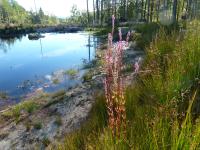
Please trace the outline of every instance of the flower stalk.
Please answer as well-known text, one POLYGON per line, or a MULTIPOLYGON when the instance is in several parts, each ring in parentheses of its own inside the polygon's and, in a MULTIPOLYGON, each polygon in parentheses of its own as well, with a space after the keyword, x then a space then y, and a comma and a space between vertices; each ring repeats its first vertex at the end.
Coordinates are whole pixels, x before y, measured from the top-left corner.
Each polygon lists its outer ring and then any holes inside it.
POLYGON ((126 46, 128 46, 128 42, 130 34, 130 32, 128 32, 127 36, 126 41, 122 41, 122 33, 120 27, 119 30, 119 40, 117 43, 113 44, 113 38, 115 22, 115 18, 113 14, 112 19, 112 33, 108 33, 108 48, 105 54, 105 67, 104 67, 106 75, 105 78, 104 82, 106 101, 107 107, 107 111, 109 118, 108 122, 109 126, 113 133, 113 135, 115 135, 119 136, 121 132, 125 133, 126 129, 126 112, 125 105, 124 90, 124 86, 121 72, 122 70, 123 65, 122 60, 124 48, 126 46))

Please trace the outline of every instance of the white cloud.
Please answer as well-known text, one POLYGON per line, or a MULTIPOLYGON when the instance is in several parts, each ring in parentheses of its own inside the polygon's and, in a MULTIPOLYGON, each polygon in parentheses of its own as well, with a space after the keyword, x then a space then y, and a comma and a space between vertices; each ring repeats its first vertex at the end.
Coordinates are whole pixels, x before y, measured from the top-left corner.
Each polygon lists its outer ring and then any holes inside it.
POLYGON ((48 52, 47 52, 42 56, 45 57, 57 57, 62 56, 69 52, 70 50, 71 49, 61 48, 63 49, 58 49, 48 52))
MULTIPOLYGON (((78 9, 82 10, 86 10, 86 0, 35 0, 36 2, 36 6, 38 10, 41 7, 44 11, 45 13, 49 14, 53 14, 59 17, 65 17, 70 16, 70 11, 73 5, 77 5, 78 9)), ((26 10, 31 10, 31 9, 35 11, 35 9, 34 0, 16 0, 19 4, 23 6, 26 10)), ((92 0, 89 0, 89 8, 92 12, 92 0)))

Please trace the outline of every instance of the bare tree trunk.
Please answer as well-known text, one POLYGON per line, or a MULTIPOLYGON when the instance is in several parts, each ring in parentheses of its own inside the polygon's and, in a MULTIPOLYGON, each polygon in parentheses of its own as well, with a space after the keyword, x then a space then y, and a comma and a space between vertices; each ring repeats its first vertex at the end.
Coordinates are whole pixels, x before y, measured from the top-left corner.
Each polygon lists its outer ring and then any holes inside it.
POLYGON ((114 13, 117 18, 117 5, 116 7, 117 3, 116 1, 118 0, 114 0, 114 13))
POLYGON ((127 21, 128 17, 128 0, 126 0, 125 11, 125 18, 127 21))
POLYGON ((86 0, 87 6, 87 15, 88 19, 87 17, 88 21, 88 27, 90 23, 90 21, 89 11, 88 0, 86 0))
POLYGON ((138 18, 138 8, 139 10, 138 5, 138 0, 136 0, 135 4, 136 10, 136 21, 138 18))
POLYGON ((147 0, 147 21, 149 24, 150 18, 150 0, 147 0))
POLYGON ((96 11, 97 19, 98 25, 100 20, 99 5, 99 0, 96 0, 96 7, 97 13, 96 11))
POLYGON ((158 0, 156 6, 157 9, 155 10, 157 11, 156 14, 156 20, 158 23, 159 19, 160 7, 160 0, 158 0))
POLYGON ((124 10, 123 11, 124 14, 123 15, 124 19, 126 19, 126 0, 122 0, 124 1, 123 6, 124 10))
POLYGON ((175 0, 173 1, 173 5, 172 18, 174 24, 176 22, 177 10, 177 0, 175 0))
POLYGON ((145 0, 144 12, 143 16, 144 14, 144 19, 147 20, 147 11, 146 13, 147 9, 147 0, 145 0))
POLYGON ((186 9, 188 17, 191 18, 191 8, 192 0, 187 0, 187 5, 186 9))
POLYGON ((151 8, 150 13, 150 22, 154 21, 153 20, 154 10, 154 0, 152 0, 151 5, 150 3, 151 8))
POLYGON ((104 7, 103 3, 104 5, 104 0, 101 0, 101 27, 103 24, 103 12, 104 8, 102 7, 104 7))
POLYGON ((144 16, 143 17, 144 12, 143 14, 144 10, 144 0, 142 0, 141 3, 142 7, 141 5, 141 18, 140 19, 142 20, 144 16))
POLYGON ((93 26, 95 23, 96 17, 96 13, 95 10, 96 12, 95 7, 95 0, 93 0, 93 26))

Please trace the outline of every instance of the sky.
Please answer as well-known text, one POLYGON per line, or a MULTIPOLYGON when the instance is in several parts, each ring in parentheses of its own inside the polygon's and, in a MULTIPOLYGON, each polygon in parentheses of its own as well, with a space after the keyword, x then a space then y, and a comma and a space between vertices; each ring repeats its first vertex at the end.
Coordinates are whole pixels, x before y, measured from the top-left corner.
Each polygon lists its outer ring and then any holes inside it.
MULTIPOLYGON (((86 0, 35 0, 37 9, 39 9, 41 7, 45 13, 46 14, 52 15, 56 15, 57 17, 66 18, 64 17, 69 17, 71 15, 70 11, 73 5, 77 5, 78 9, 81 10, 86 10, 87 6, 86 4, 86 0)), ((31 8, 34 12, 35 10, 34 0, 16 0, 17 2, 27 10, 31 10, 31 8)), ((92 10, 92 0, 89 0, 89 8, 91 12, 92 10)))

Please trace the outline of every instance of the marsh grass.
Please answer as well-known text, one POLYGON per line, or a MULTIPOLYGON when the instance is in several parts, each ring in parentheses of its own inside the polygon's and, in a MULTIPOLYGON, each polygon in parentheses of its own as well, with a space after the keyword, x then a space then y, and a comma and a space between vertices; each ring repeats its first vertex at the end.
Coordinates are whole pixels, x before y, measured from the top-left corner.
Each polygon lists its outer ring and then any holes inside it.
POLYGON ((22 116, 22 114, 26 112, 26 113, 30 114, 32 113, 39 108, 39 105, 35 102, 31 100, 27 101, 25 101, 12 107, 10 110, 4 112, 2 115, 7 118, 15 118, 13 119, 17 122, 19 121, 21 116, 22 116))
POLYGON ((9 99, 9 96, 7 92, 0 91, 0 99, 7 100, 9 99))
POLYGON ((199 103, 200 91, 200 30, 198 22, 195 21, 187 25, 188 27, 187 31, 185 34, 175 31, 169 31, 161 28, 154 39, 146 50, 146 57, 141 68, 143 71, 137 75, 135 83, 126 89, 125 95, 126 103, 127 129, 126 138, 120 138, 113 137, 107 125, 107 117, 104 97, 99 97, 92 111, 89 119, 85 125, 79 130, 67 136, 63 144, 58 145, 58 149, 81 149, 114 150, 118 149, 121 150, 138 149, 159 150, 161 149, 166 150, 170 149, 175 150, 183 149, 188 150, 195 150, 200 148, 200 125, 199 114, 195 111, 199 103))
POLYGON ((55 85, 60 83, 60 80, 59 79, 55 79, 51 82, 53 82, 54 85, 55 83, 55 85))
POLYGON ((77 76, 78 74, 78 70, 74 69, 68 69, 70 70, 66 70, 64 73, 64 74, 70 76, 68 77, 73 78, 77 76))

